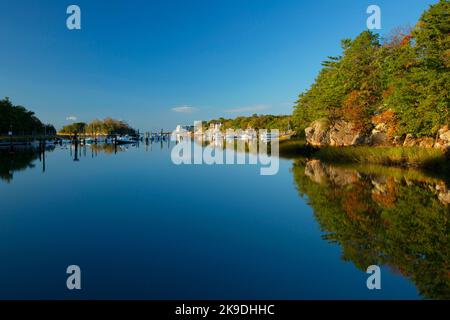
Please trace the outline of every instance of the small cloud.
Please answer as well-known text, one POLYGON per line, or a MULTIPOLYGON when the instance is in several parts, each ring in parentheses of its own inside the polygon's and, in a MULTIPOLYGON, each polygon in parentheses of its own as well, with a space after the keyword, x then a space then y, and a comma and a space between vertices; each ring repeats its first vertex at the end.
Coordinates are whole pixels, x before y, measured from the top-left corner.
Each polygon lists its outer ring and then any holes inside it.
POLYGON ((257 105, 253 106, 246 107, 234 108, 225 110, 225 112, 230 113, 249 113, 253 112, 253 113, 262 111, 266 110, 270 108, 270 106, 266 105, 257 105))
POLYGON ((77 117, 72 115, 73 116, 70 116, 66 117, 66 120, 69 121, 76 121, 77 119, 77 117))
POLYGON ((191 106, 185 105, 183 106, 175 107, 171 109, 173 112, 182 113, 191 113, 199 109, 196 108, 191 106))

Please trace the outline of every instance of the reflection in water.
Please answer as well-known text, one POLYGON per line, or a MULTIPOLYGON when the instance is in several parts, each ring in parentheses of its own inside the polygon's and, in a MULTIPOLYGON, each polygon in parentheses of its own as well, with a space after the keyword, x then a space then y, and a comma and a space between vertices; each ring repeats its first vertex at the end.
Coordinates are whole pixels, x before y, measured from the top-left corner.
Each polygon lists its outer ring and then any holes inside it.
POLYGON ((14 172, 26 170, 26 169, 35 167, 34 161, 38 159, 42 165, 42 171, 45 172, 45 161, 46 157, 45 153, 53 151, 55 147, 53 146, 48 146, 45 148, 34 148, 28 147, 20 148, 16 147, 16 148, 12 150, 8 148, 0 148, 0 180, 3 180, 9 183, 13 180, 14 172))
MULTIPOLYGON (((55 151, 55 145, 42 147, 32 147, 28 146, 24 147, 16 147, 12 150, 8 148, 0 148, 0 180, 3 180, 9 183, 13 180, 14 172, 21 171, 37 167, 35 163, 38 159, 43 173, 46 169, 46 153, 55 151)), ((80 146, 77 144, 73 144, 75 145, 63 146, 63 148, 70 148, 70 156, 75 161, 79 161, 82 154, 82 150, 84 150, 83 154, 86 158, 86 146, 80 146)), ((97 155, 100 150, 106 153, 111 153, 110 148, 115 146, 110 145, 93 145, 88 147, 91 148, 97 155)))
MULTIPOLYGON (((450 228, 450 193, 448 184, 441 180, 428 177, 419 172, 382 167, 339 167, 322 163, 316 160, 310 161, 299 159, 294 161, 292 170, 299 193, 308 200, 309 204, 314 210, 316 219, 325 233, 324 239, 339 244, 342 249, 342 260, 351 262, 364 273, 369 264, 387 265, 393 271, 412 280, 424 298, 450 299, 450 242, 448 237, 450 228)), ((6 149, 0 150, 0 181, 12 182, 14 172, 34 168, 44 171, 46 154, 53 151, 56 147, 51 147, 44 150, 31 148, 10 150, 6 149)), ((140 148, 139 144, 133 145, 94 144, 89 146, 83 145, 74 145, 58 146, 64 152, 68 164, 74 161, 85 161, 101 154, 112 155, 135 148, 140 148)), ((145 143, 143 150, 148 151, 170 148, 170 140, 145 143)), ((234 143, 226 143, 219 148, 227 147, 234 148, 234 143)), ((251 145, 247 143, 246 151, 251 150, 251 145)), ((99 163, 100 158, 94 160, 99 163)))
POLYGON ((323 237, 328 241, 339 244, 343 252, 342 259, 353 263, 364 272, 368 266, 375 264, 388 266, 394 271, 412 280, 423 297, 437 299, 450 299, 450 243, 449 239, 450 217, 449 205, 450 201, 450 191, 443 181, 428 178, 417 172, 390 168, 358 168, 358 170, 327 165, 317 160, 308 161, 296 160, 293 167, 294 178, 300 194, 308 200, 322 229, 327 234, 323 237))
MULTIPOLYGON (((13 172, 25 170, 28 168, 34 168, 36 165, 34 161, 39 159, 43 173, 46 169, 46 152, 51 152, 55 150, 55 145, 48 145, 45 148, 41 147, 34 147, 28 146, 20 147, 16 147, 12 150, 9 148, 0 148, 0 180, 3 180, 9 183, 13 180, 13 172)), ((109 155, 127 151, 131 148, 139 148, 139 143, 128 144, 124 145, 108 144, 103 143, 87 145, 82 145, 78 143, 73 144, 59 145, 56 148, 69 149, 69 154, 71 159, 76 162, 80 161, 83 157, 85 158, 89 156, 93 158, 97 157, 100 153, 108 154, 109 155)), ((161 139, 161 141, 149 141, 145 143, 145 151, 152 151, 152 145, 156 143, 160 144, 161 149, 165 146, 170 149, 170 140, 165 140, 161 139)))

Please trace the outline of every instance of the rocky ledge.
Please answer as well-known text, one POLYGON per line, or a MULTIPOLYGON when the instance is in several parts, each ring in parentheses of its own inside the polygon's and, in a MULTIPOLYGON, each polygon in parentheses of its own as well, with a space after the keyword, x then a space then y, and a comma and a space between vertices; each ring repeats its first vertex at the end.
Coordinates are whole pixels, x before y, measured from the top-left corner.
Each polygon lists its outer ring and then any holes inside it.
POLYGON ((372 130, 363 133, 354 123, 341 120, 331 123, 325 120, 315 120, 305 131, 306 139, 308 144, 316 147, 329 146, 355 146, 362 145, 385 146, 399 146, 410 147, 417 146, 427 148, 437 148, 446 150, 450 150, 450 130, 447 125, 441 128, 435 138, 428 137, 422 138, 415 138, 412 134, 408 134, 402 137, 393 135, 390 127, 388 123, 378 122, 374 122, 372 130))

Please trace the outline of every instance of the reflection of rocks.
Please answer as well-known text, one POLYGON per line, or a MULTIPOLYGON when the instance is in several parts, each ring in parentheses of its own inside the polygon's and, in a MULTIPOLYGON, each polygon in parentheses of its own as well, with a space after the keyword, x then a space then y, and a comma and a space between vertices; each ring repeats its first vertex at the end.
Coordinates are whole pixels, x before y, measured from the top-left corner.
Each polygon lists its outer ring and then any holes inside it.
POLYGON ((312 160, 308 162, 307 162, 305 170, 305 175, 310 178, 313 182, 320 184, 322 184, 326 182, 327 175, 321 162, 322 161, 316 160, 312 160))
POLYGON ((448 186, 442 181, 426 176, 419 171, 380 167, 361 167, 356 170, 327 165, 317 160, 307 161, 300 159, 294 163, 293 172, 296 185, 301 196, 307 198, 326 240, 341 247, 343 260, 352 262, 358 269, 364 271, 372 264, 388 266, 395 272, 411 280, 422 297, 432 299, 450 299, 449 261, 448 250, 450 240, 448 236, 450 196, 448 186))
POLYGON ((439 200, 443 203, 448 205, 449 203, 450 205, 450 191, 445 184, 446 183, 440 183, 436 185, 436 188, 435 188, 438 195, 439 200))
POLYGON ((380 207, 387 208, 393 208, 397 199, 397 190, 396 185, 400 182, 391 177, 380 176, 372 179, 371 182, 374 187, 372 190, 372 200, 377 203, 380 207))
POLYGON ((374 178, 371 181, 374 188, 373 192, 385 193, 387 189, 386 186, 386 178, 383 176, 378 176, 374 178))
POLYGON ((357 182, 359 179, 358 173, 354 170, 336 167, 328 166, 324 164, 319 160, 310 160, 306 165, 305 171, 305 175, 309 177, 313 181, 320 184, 323 184, 329 181, 338 186, 343 186, 357 182))
POLYGON ((393 207, 395 203, 397 194, 397 185, 402 184, 409 187, 413 187, 419 183, 425 188, 429 189, 436 195, 440 202, 446 205, 450 204, 450 192, 445 183, 441 181, 435 182, 418 182, 405 177, 400 179, 380 174, 360 174, 357 170, 339 167, 326 164, 318 160, 311 160, 306 163, 305 170, 305 175, 312 181, 321 185, 332 184, 341 187, 357 183, 362 180, 367 181, 372 194, 372 199, 379 205, 383 207, 393 207))

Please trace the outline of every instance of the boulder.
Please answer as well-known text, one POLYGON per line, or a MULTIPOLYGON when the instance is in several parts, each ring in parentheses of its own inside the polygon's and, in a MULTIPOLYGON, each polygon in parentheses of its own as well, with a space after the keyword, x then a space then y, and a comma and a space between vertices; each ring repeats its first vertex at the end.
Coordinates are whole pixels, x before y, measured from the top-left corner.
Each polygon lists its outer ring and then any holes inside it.
POLYGON ((425 148, 431 148, 433 147, 435 142, 433 138, 423 138, 419 140, 419 146, 425 148))
POLYGON ((312 122, 310 126, 311 127, 306 128, 305 131, 306 140, 309 145, 316 146, 324 146, 329 144, 329 129, 328 122, 324 120, 317 120, 313 122, 312 122))
POLYGON ((434 147, 446 150, 450 150, 450 131, 448 126, 445 126, 439 130, 438 133, 438 138, 436 142, 434 147))
POLYGON ((415 140, 412 134, 407 134, 403 144, 404 147, 412 147, 416 145, 417 143, 416 138, 415 140))
POLYGON ((394 138, 392 140, 392 145, 395 146, 402 146, 404 142, 402 139, 402 137, 398 136, 394 136, 394 138))
POLYGON ((353 146, 360 145, 364 144, 368 142, 366 136, 363 135, 360 130, 357 129, 353 123, 340 120, 335 123, 330 130, 329 137, 330 142, 330 146, 353 146))
POLYGON ((438 133, 439 135, 439 139, 445 142, 450 143, 450 130, 448 126, 444 126, 444 127, 440 129, 438 133))
POLYGON ((369 139, 371 144, 377 146, 381 146, 388 145, 389 141, 387 133, 387 127, 385 123, 381 123, 377 125, 376 126, 372 131, 369 139))

